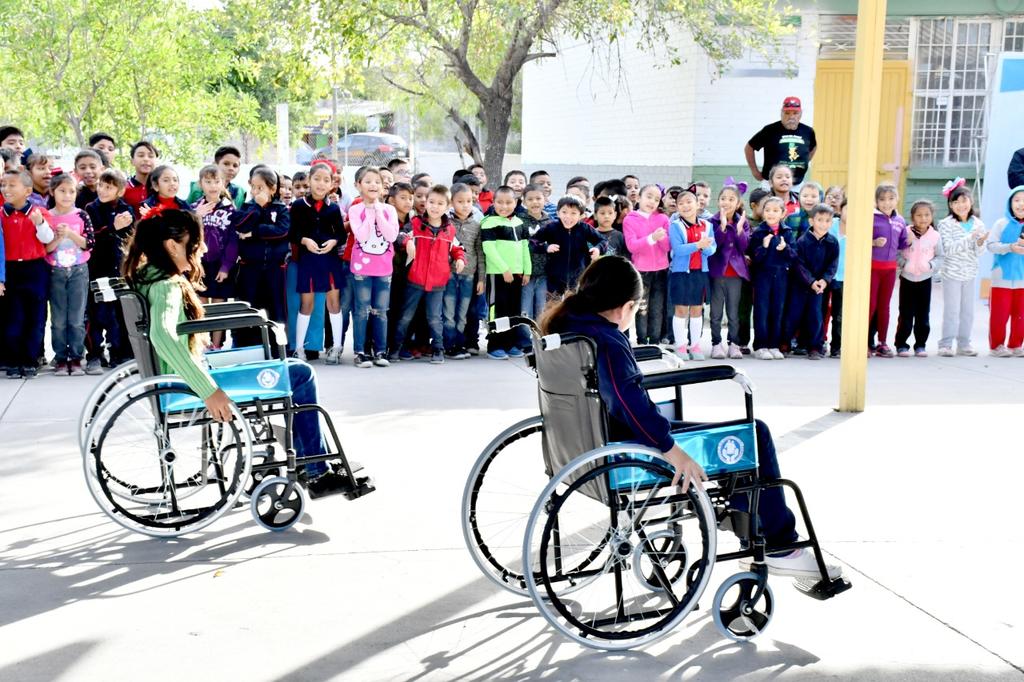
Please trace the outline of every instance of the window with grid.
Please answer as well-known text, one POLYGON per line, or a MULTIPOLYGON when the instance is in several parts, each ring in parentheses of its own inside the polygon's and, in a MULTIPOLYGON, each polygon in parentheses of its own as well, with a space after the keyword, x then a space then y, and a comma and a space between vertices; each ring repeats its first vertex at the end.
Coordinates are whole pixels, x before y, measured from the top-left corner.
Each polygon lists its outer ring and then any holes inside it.
MULTIPOLYGON (((822 14, 819 18, 819 58, 830 60, 853 60, 855 55, 857 19, 856 15, 836 15, 822 14)), ((910 19, 906 17, 888 17, 885 23, 883 44, 884 60, 904 60, 908 58, 910 35, 910 19)))
POLYGON ((1024 52, 1024 21, 1007 20, 1005 26, 1003 46, 1004 51, 1013 52, 1024 52))
POLYGON ((985 54, 994 50, 994 26, 991 20, 959 20, 952 18, 922 19, 919 24, 916 60, 914 108, 912 138, 913 161, 936 165, 963 165, 975 163, 979 153, 984 122, 987 81, 985 54))

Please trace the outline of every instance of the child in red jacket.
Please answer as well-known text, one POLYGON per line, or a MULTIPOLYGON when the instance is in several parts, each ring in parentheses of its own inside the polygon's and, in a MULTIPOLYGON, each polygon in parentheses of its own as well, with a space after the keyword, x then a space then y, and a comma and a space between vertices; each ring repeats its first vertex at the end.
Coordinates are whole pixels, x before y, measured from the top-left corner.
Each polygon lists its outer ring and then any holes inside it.
POLYGON ((394 339, 395 346, 388 360, 411 360, 415 357, 402 345, 421 299, 425 299, 428 325, 431 333, 432 355, 431 364, 442 364, 444 360, 442 313, 443 297, 454 264, 455 274, 461 274, 466 262, 463 248, 458 241, 455 228, 448 217, 449 197, 447 188, 442 185, 436 185, 430 189, 426 198, 425 215, 412 218, 412 233, 405 246, 408 257, 412 261, 409 271, 402 315, 397 327, 394 339))
POLYGON ((34 378, 37 372, 37 356, 42 344, 47 316, 47 296, 50 278, 50 268, 45 259, 46 245, 54 239, 54 232, 49 224, 50 216, 46 210, 32 205, 28 200, 34 188, 31 177, 26 170, 9 170, 3 174, 0 189, 6 201, 0 211, 0 238, 3 242, 0 258, 4 261, 0 270, 0 301, 3 305, 4 351, 3 363, 7 366, 6 376, 11 379, 34 378))

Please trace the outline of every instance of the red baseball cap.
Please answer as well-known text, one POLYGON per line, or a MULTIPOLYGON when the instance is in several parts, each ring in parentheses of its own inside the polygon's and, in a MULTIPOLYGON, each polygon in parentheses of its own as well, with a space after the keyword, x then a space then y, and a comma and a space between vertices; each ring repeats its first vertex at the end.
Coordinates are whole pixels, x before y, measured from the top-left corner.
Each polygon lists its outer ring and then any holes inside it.
POLYGON ((787 109, 794 110, 802 110, 801 101, 798 97, 791 96, 785 98, 782 107, 785 111, 787 109))

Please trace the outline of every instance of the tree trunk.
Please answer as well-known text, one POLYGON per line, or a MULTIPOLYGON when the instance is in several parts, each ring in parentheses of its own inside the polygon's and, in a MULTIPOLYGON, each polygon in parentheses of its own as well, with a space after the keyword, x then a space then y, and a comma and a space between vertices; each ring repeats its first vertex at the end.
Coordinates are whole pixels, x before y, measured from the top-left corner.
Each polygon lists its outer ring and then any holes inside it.
POLYGON ((508 135, 511 127, 512 109, 512 101, 511 92, 506 95, 497 95, 485 101, 481 100, 482 109, 486 127, 486 139, 484 147, 484 164, 489 182, 495 188, 503 183, 503 163, 508 135))
POLYGON ((86 148, 86 140, 81 126, 82 120, 72 114, 68 114, 66 117, 69 125, 74 133, 77 145, 81 149, 86 148))

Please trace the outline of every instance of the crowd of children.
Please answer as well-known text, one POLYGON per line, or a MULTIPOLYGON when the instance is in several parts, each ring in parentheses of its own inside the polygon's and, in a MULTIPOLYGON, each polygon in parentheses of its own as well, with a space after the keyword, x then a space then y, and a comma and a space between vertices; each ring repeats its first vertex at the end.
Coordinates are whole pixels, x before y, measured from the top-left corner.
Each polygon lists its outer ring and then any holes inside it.
MULTIPOLYGON (((615 256, 630 259, 642 276, 644 297, 634 331, 637 344, 670 344, 687 359, 704 360, 705 305, 709 307, 711 359, 779 359, 791 354, 817 359, 840 356, 847 206, 841 189, 807 182, 794 191, 792 170, 784 164, 771 169, 763 190, 727 178, 712 206, 712 188, 705 182, 665 188, 630 175, 593 184, 585 177, 573 178, 556 202, 549 173, 510 171, 493 191, 480 164, 454 173, 450 188, 396 158, 382 168, 362 167, 355 175, 355 195, 346 197, 338 168, 326 159, 289 178, 260 163, 249 172, 248 193, 235 181, 242 160, 238 148, 220 147, 181 200, 179 178, 152 143, 143 140, 130 147, 131 178, 110 166, 117 147, 111 135, 96 133, 67 172, 54 167, 51 157, 25 149, 25 134, 11 125, 0 129, 0 148, 5 164, 0 190, 0 318, 5 338, 0 360, 9 378, 33 378, 42 366, 67 375, 96 374, 131 357, 117 303, 94 302, 88 294, 89 280, 119 274, 125 248, 146 217, 172 207, 192 211, 204 227, 203 301, 246 300, 288 326, 290 353, 338 365, 347 333, 352 328, 354 366, 366 368, 424 357, 437 364, 481 353, 481 320, 513 314, 538 318, 545 305, 572 289, 591 260, 615 256), (52 359, 47 364, 42 339, 49 318, 52 359)), ((1024 186, 1010 192, 1005 213, 989 232, 981 221, 970 191, 960 178, 945 187, 948 215, 937 222, 933 203, 917 200, 903 220, 896 186, 882 183, 875 192, 867 353, 880 357, 926 356, 933 279, 940 274, 944 309, 938 355, 977 355, 971 341, 979 258, 986 250, 993 254, 989 348, 994 357, 1024 356, 1024 186), (899 311, 892 346, 889 341, 891 299, 899 282, 899 311)), ((515 330, 489 333, 484 351, 493 360, 521 357, 531 350, 529 336, 515 330)), ((239 331, 231 342, 244 345, 256 340, 239 331)), ((227 341, 221 333, 210 340, 215 349, 227 341)))

